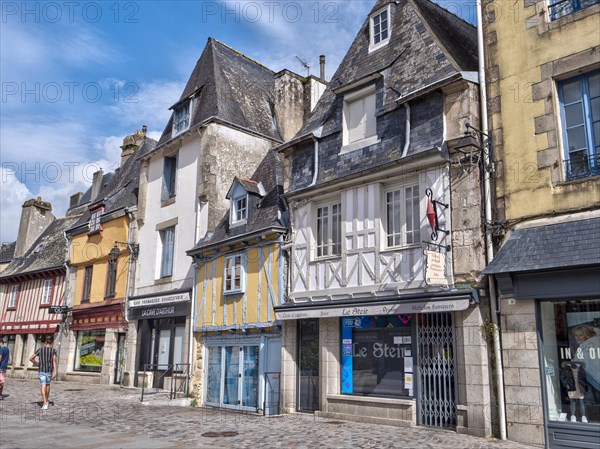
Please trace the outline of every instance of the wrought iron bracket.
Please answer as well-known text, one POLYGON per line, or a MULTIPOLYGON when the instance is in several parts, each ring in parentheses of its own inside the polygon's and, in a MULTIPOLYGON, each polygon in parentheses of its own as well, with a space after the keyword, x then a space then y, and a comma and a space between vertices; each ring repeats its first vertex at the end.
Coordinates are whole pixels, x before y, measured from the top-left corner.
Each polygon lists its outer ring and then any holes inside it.
POLYGON ((433 193, 431 189, 427 188, 425 192, 427 197, 428 197, 433 206, 434 214, 434 223, 433 230, 431 236, 432 240, 436 241, 438 237, 438 232, 442 232, 447 236, 451 231, 439 228, 438 209, 438 205, 446 209, 450 206, 447 204, 433 199, 433 193))

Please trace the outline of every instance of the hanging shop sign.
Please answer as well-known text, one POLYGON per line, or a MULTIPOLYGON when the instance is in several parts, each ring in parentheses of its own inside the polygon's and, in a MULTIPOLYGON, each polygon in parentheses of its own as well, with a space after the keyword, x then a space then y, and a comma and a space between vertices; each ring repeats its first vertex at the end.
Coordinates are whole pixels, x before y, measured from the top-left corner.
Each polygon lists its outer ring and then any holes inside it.
POLYGON ((424 253, 426 257, 426 263, 425 282, 429 285, 448 287, 448 281, 445 275, 446 257, 444 253, 436 251, 425 250, 424 253))

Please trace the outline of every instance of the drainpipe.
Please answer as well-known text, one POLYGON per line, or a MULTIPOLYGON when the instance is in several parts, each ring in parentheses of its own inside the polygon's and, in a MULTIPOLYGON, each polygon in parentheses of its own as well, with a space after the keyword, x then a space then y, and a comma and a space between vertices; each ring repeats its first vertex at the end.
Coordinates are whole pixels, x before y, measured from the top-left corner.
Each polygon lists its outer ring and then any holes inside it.
MULTIPOLYGON (((59 327, 58 349, 57 352, 57 378, 58 376, 58 370, 60 366, 60 358, 62 342, 63 332, 64 326, 66 326, 66 322, 64 314, 61 314, 61 323, 59 327)), ((63 306, 67 306, 67 300, 69 285, 69 277, 70 277, 68 260, 66 258, 64 262, 65 272, 65 281, 63 297, 63 306)), ((68 250, 68 254, 70 254, 70 244, 66 232, 63 231, 63 236, 65 240, 68 250)), ((25 341, 25 345, 27 344, 25 341)))
MULTIPOLYGON (((499 313, 495 282, 493 275, 488 275, 488 284, 490 295, 490 305, 492 320, 494 326, 493 347, 495 358, 495 369, 497 376, 497 395, 500 435, 501 440, 507 440, 504 380, 500 342, 499 313)), ((489 144, 489 137, 485 67, 485 61, 483 27, 482 0, 476 0, 477 9, 478 67, 479 76, 481 119, 481 129, 483 137, 487 139, 489 144)), ((488 264, 493 260, 494 252, 490 225, 492 218, 491 197, 492 199, 490 172, 490 148, 484 147, 483 155, 484 183, 485 223, 486 257, 488 264)))
POLYGON ((405 102, 404 105, 406 116, 406 127, 405 125, 406 130, 405 143, 401 156, 401 158, 403 158, 407 155, 410 144, 411 117, 411 112, 410 107, 408 102, 405 102))
POLYGON ((190 307, 190 322, 189 339, 188 362, 189 366, 187 390, 187 394, 189 395, 192 389, 191 383, 191 379, 193 371, 193 349, 195 344, 194 333, 194 327, 195 327, 197 311, 196 312, 197 300, 196 296, 197 294, 198 270, 198 262, 195 256, 193 260, 194 282, 192 288, 192 295, 190 307))
POLYGON ((315 185, 317 180, 318 172, 318 165, 319 157, 318 159, 319 151, 319 145, 318 138, 322 136, 323 125, 316 130, 312 133, 313 137, 314 149, 314 157, 313 178, 311 182, 307 187, 311 187, 315 185))
MULTIPOLYGON (((126 331, 125 344, 123 350, 123 368, 127 367, 127 362, 129 338, 128 304, 130 296, 131 279, 134 263, 134 256, 132 248, 132 233, 129 229, 128 236, 129 262, 126 286, 126 294, 124 306, 124 320, 126 324, 126 331)), ((127 211, 130 226, 134 218, 132 211, 127 211)), ((124 368, 121 373, 120 386, 123 387, 124 373, 124 368)))

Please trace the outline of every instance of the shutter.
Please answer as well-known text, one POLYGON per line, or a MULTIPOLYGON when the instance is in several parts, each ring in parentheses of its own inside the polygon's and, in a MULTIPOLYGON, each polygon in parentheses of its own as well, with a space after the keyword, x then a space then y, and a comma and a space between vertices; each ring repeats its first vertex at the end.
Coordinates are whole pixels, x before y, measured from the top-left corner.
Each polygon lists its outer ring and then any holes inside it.
POLYGON ((376 119, 375 115, 376 105, 375 101, 377 95, 373 94, 364 98, 364 138, 367 138, 376 135, 376 119))

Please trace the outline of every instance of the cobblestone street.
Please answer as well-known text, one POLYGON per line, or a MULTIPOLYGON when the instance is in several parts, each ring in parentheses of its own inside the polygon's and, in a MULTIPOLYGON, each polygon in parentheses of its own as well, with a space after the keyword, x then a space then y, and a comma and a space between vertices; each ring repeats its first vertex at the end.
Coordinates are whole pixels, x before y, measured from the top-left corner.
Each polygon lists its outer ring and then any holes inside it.
POLYGON ((4 400, 0 402, 0 449, 42 447, 65 448, 99 448, 103 447, 138 448, 256 448, 260 447, 277 448, 433 448, 525 449, 524 445, 459 435, 453 432, 420 428, 404 428, 315 418, 311 415, 295 414, 269 418, 252 414, 243 414, 220 410, 156 405, 142 405, 139 401, 139 391, 109 386, 87 385, 70 382, 55 382, 52 387, 50 408, 46 413, 40 409, 39 382, 32 380, 8 379, 4 400))

